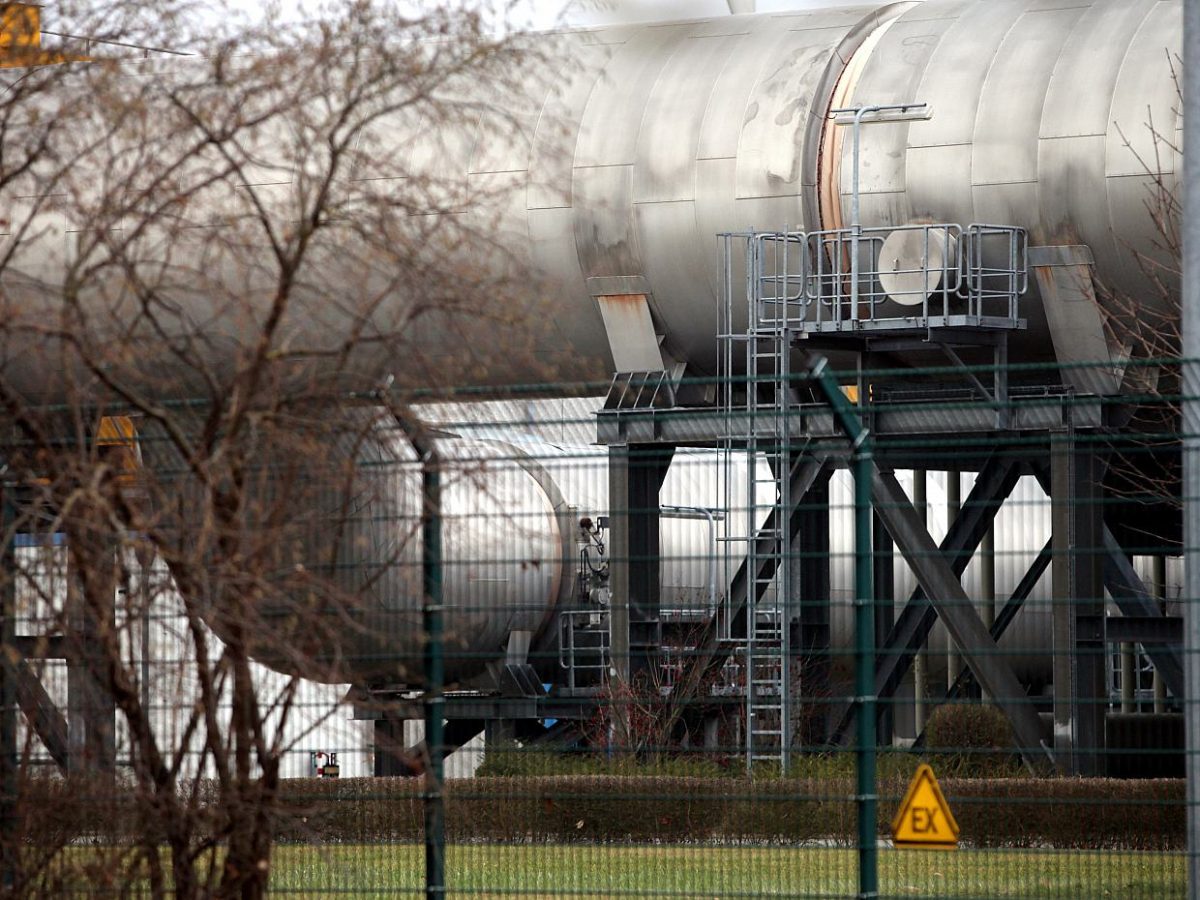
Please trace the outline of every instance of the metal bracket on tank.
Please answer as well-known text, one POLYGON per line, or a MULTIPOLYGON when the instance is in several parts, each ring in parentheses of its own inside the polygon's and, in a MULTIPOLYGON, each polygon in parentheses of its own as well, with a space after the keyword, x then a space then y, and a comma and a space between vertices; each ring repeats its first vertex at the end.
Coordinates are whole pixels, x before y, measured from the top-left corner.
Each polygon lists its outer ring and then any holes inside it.
POLYGON ((1094 256, 1088 245, 1055 245, 1029 248, 1029 258, 1041 295, 1051 338, 1063 381, 1079 393, 1109 396, 1120 393, 1129 354, 1128 349, 1115 346, 1105 327, 1093 280, 1094 256))
POLYGON ((498 674, 499 687, 503 697, 538 697, 547 694, 540 677, 528 662, 528 654, 532 637, 530 631, 511 631, 509 636, 504 665, 498 674))

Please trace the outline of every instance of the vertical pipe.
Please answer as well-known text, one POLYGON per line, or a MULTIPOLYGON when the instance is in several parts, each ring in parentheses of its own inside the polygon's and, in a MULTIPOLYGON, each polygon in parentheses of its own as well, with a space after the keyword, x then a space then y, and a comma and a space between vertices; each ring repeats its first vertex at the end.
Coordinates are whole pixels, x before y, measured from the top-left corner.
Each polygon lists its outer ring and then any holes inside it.
MULTIPOLYGON (((1165 614, 1166 588, 1166 557, 1160 553, 1151 557, 1152 567, 1152 594, 1158 601, 1159 611, 1165 614)), ((1153 712, 1161 715, 1166 709, 1166 685, 1164 680, 1156 667, 1153 672, 1153 712)))
POLYGON ((445 896, 444 794, 444 709, 443 685, 444 681, 442 595, 443 584, 440 475, 436 454, 424 453, 422 472, 424 507, 422 566, 425 599, 422 618, 426 639, 424 658, 425 692, 425 740, 429 761, 425 776, 424 816, 426 900, 440 900, 445 896))
POLYGON ((150 631, 152 622, 151 609, 153 595, 151 583, 151 560, 140 563, 138 576, 139 594, 139 603, 141 607, 140 662, 140 678, 141 682, 140 699, 143 714, 148 730, 154 727, 151 717, 150 657, 151 651, 150 631))
MULTIPOLYGON (((870 111, 866 106, 857 110, 854 117, 852 144, 851 246, 851 278, 850 289, 851 321, 857 321, 859 317, 858 304, 859 296, 860 247, 862 232, 862 226, 860 216, 860 136, 863 115, 870 111)), ((859 401, 866 401, 861 395, 859 401)))
MULTIPOLYGON (((926 698, 928 694, 928 665, 926 641, 923 640, 914 660, 913 668, 914 676, 914 712, 915 734, 919 735, 924 731, 926 720, 926 698)), ((913 502, 922 525, 927 526, 927 471, 919 468, 913 472, 913 502)))
MULTIPOLYGON (((874 515, 872 533, 873 557, 873 584, 875 644, 877 655, 883 646, 895 623, 895 591, 893 542, 882 520, 878 515, 874 515)), ((893 743, 895 726, 894 701, 878 701, 880 705, 877 729, 877 738, 880 746, 889 747, 893 743)))
POLYGON ((1070 488, 1072 439, 1064 432, 1051 434, 1050 453, 1051 457, 1052 577, 1051 623, 1053 698, 1053 734, 1056 765, 1062 774, 1077 774, 1075 736, 1077 731, 1075 693, 1073 689, 1075 670, 1071 570, 1071 493, 1070 488))
POLYGON ((1182 394, 1183 485, 1185 585, 1183 593, 1185 624, 1183 648, 1185 674, 1184 708, 1187 779, 1187 831, 1189 890, 1193 897, 1200 891, 1200 717, 1196 704, 1200 701, 1200 615, 1195 608, 1200 596, 1200 418, 1200 232, 1200 217, 1192 207, 1200 193, 1200 154, 1193 151, 1200 146, 1200 3, 1184 3, 1183 120, 1185 145, 1194 149, 1184 155, 1183 209, 1182 394))
POLYGON ((1135 695, 1136 675, 1134 645, 1128 642, 1121 642, 1120 647, 1120 662, 1121 680, 1120 699, 1121 713, 1126 714, 1135 713, 1135 695))

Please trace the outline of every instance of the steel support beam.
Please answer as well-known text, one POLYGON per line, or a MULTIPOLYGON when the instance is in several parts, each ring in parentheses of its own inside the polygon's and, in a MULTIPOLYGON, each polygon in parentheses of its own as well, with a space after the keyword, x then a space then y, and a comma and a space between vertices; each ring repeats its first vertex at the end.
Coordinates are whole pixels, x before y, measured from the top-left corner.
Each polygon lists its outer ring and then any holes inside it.
POLYGON ((20 659, 14 663, 16 682, 16 700, 30 725, 54 760, 63 771, 67 771, 69 755, 69 734, 67 722, 47 692, 40 679, 26 660, 20 659))
POLYGON ((1104 464, 1090 445, 1078 441, 1071 432, 1052 437, 1050 468, 1052 531, 1052 602, 1051 606, 1054 744, 1057 764, 1063 772, 1080 775, 1102 775, 1107 691, 1105 680, 1105 641, 1082 633, 1077 624, 1080 616, 1104 616, 1104 601, 1102 581, 1102 510, 1100 495, 1104 464))
POLYGON ((1087 634, 1093 640, 1105 639, 1108 643, 1180 643, 1183 633, 1183 617, 1157 615, 1153 616, 1081 616, 1078 620, 1078 627, 1081 633, 1087 634))
MULTIPOLYGON (((881 518, 876 513, 872 524, 875 636, 877 661, 886 651, 887 639, 895 623, 894 544, 881 518)), ((891 746, 894 729, 894 697, 886 699, 879 695, 877 734, 877 740, 881 746, 891 746)))
MULTIPOLYGON (((944 560, 955 577, 959 579, 992 523, 1001 505, 1011 493, 1021 475, 1021 465, 1017 460, 1007 457, 993 457, 983 466, 960 513, 951 525, 937 552, 938 557, 944 560)), ((937 613, 923 584, 919 583, 895 622, 877 657, 876 690, 880 698, 893 697, 937 620, 937 613)), ((847 710, 833 736, 834 742, 844 742, 852 734, 853 710, 847 710)), ((903 505, 915 515, 915 526, 927 535, 924 519, 900 489, 903 505)))
MULTIPOLYGON (((1104 586, 1124 616, 1162 616, 1159 602, 1137 573, 1128 556, 1108 527, 1102 528, 1103 558, 1101 567, 1104 586)), ((1177 699, 1185 696, 1183 662, 1178 648, 1165 644, 1149 644, 1143 648, 1170 691, 1177 699)), ((1045 466, 1034 466, 1034 473, 1045 492, 1050 495, 1050 476, 1045 466)))
MULTIPOLYGON (((1011 722, 1019 749, 1027 764, 1036 771, 1044 769, 1047 760, 1040 722, 1035 709, 1018 680, 1002 657, 961 584, 959 575, 945 559, 923 525, 894 474, 876 470, 874 481, 876 508, 904 557, 912 568, 920 585, 983 688, 1011 722)), ((983 539, 980 531, 975 546, 983 539)), ((987 516, 984 531, 992 516, 987 516)))
MULTIPOLYGON (((989 626, 989 634, 997 644, 1049 566, 1052 559, 1052 541, 1048 541, 1044 546, 1012 593, 1005 605, 989 626)), ((950 702, 963 694, 968 685, 974 682, 974 676, 969 668, 963 668, 940 703, 950 702)), ((924 746, 924 729, 921 728, 913 745, 914 749, 924 746)))
MULTIPOLYGON (((67 581, 67 622, 68 638, 66 642, 68 697, 68 771, 74 773, 92 772, 113 773, 116 765, 115 724, 116 707, 112 691, 107 689, 103 681, 108 670, 100 634, 102 626, 97 610, 91 608, 74 573, 73 562, 69 565, 67 581)), ((104 611, 112 623, 113 609, 104 611)))
POLYGON ((799 736, 805 747, 823 746, 827 740, 832 717, 830 676, 832 660, 830 589, 829 485, 833 470, 826 467, 801 497, 793 516, 796 532, 792 544, 798 548, 797 561, 799 577, 792 581, 798 590, 798 639, 791 642, 802 662, 800 682, 801 708, 799 736))
MULTIPOLYGON (((1123 615, 1134 617, 1162 617, 1162 612, 1158 601, 1139 576, 1125 553, 1110 530, 1106 527, 1103 535, 1105 554, 1103 565, 1103 576, 1105 586, 1123 615)), ((1184 670, 1178 647, 1163 643, 1152 642, 1143 645, 1144 650, 1169 690, 1177 699, 1185 696, 1184 670)))
POLYGON ((609 564, 611 597, 610 612, 610 657, 616 677, 627 680, 633 673, 651 666, 659 644, 660 562, 660 537, 659 492, 675 450, 670 445, 614 445, 609 448, 609 564))

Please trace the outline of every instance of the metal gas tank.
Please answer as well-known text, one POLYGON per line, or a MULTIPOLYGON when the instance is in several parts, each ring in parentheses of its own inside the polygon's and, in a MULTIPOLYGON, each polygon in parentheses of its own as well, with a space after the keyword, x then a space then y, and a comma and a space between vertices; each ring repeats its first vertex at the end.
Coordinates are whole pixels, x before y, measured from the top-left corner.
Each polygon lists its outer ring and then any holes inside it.
MULTIPOLYGON (((219 566, 211 570, 211 585, 199 585, 191 597, 219 637, 232 625, 249 635, 253 658, 273 668, 321 682, 396 685, 421 683, 423 662, 422 497, 421 466, 401 433, 375 410, 360 408, 327 413, 338 422, 308 444, 289 437, 289 453, 265 454, 260 468, 245 475, 243 527, 235 538, 246 558, 230 571, 237 584, 223 580, 219 566)), ((574 546, 565 544, 557 504, 523 454, 504 442, 446 437, 435 442, 441 458, 444 654, 446 683, 458 685, 484 672, 488 664, 504 657, 511 634, 539 635, 571 579, 563 570, 574 546)), ((177 532, 192 541, 208 540, 212 530, 193 518, 212 507, 191 502, 203 488, 180 473, 176 458, 149 425, 143 439, 146 465, 155 475, 154 495, 162 498, 163 529, 175 518, 183 520, 177 532)), ((193 553, 192 548, 168 548, 168 552, 193 553)))
MULTIPOLYGON (((482 235, 439 271, 501 276, 526 287, 523 295, 492 298, 504 315, 480 315, 476 303, 409 318, 421 287, 362 278, 366 259, 353 236, 323 250, 305 283, 311 292, 290 314, 282 332, 291 343, 334 348, 357 319, 347 310, 382 285, 376 318, 381 330, 403 324, 406 354, 364 347, 355 370, 369 377, 410 368, 473 384, 607 378, 615 364, 601 309, 604 297, 644 296, 644 345, 702 375, 716 371, 721 279, 716 233, 752 229, 832 229, 846 224, 851 176, 850 141, 828 117, 830 107, 920 100, 933 106, 931 120, 873 125, 864 130, 860 164, 863 222, 890 228, 913 222, 992 223, 1025 227, 1033 244, 1087 244, 1098 276, 1122 295, 1127 309, 1163 312, 1170 303, 1146 272, 1145 261, 1163 261, 1154 219, 1145 206, 1156 190, 1177 189, 1179 106, 1170 60, 1179 53, 1181 3, 1173 0, 1081 0, 1069 4, 1024 0, 943 0, 628 26, 531 36, 540 63, 509 85, 475 85, 479 110, 442 129, 394 115, 372 124, 371 139, 387 151, 355 176, 385 192, 432 178, 462 196, 451 219, 471 223, 482 235)), ((184 323, 205 322, 214 359, 237 352, 251 314, 224 309, 217 298, 245 288, 246 274, 270 254, 239 234, 224 254, 199 268, 178 295, 184 323)), ((44 284, 70 254, 67 232, 80 226, 66 210, 33 254, 14 256, 44 284)), ((1008 348, 1013 361, 1048 360, 1053 354, 1040 299, 1032 292, 1021 305, 1030 326, 1008 348)), ((231 186, 224 196, 214 187, 196 214, 208 222, 229 222, 246 186, 231 186)), ((293 171, 290 144, 266 134, 255 152, 259 169, 293 171)), ((31 336, 48 308, 44 295, 13 286, 16 315, 28 315, 31 336)), ((27 383, 52 387, 35 351, 21 352, 6 364, 27 383)), ((127 297, 98 283, 87 303, 119 320, 127 297)), ((292 185, 255 184, 274 207, 287 211, 292 185)), ((158 374, 172 362, 147 336, 144 367, 158 374)), ((138 74, 144 84, 164 77, 164 70, 138 74)), ((76 178, 90 184, 85 157, 76 178)))

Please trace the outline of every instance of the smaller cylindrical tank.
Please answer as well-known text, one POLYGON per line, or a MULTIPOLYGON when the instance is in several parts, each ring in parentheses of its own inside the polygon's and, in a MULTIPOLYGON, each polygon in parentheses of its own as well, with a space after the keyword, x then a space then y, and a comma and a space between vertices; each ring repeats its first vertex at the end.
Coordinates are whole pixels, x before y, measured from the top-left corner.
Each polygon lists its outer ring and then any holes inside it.
MULTIPOLYGON (((421 464, 398 428, 376 410, 358 409, 335 414, 308 439, 275 449, 264 439, 261 465, 242 477, 242 515, 234 521, 237 532, 222 537, 222 526, 204 527, 215 506, 194 477, 170 475, 184 470, 166 442, 145 435, 146 465, 155 475, 164 520, 182 519, 177 531, 193 544, 167 550, 187 565, 210 565, 198 601, 208 623, 224 638, 233 626, 251 635, 251 655, 266 665, 316 681, 399 685, 420 683, 424 645, 423 611, 421 464), (224 568, 228 552, 236 544, 241 556, 224 568)), ((501 442, 446 437, 435 440, 441 477, 444 649, 446 684, 458 684, 482 672, 488 663, 503 656, 513 633, 536 634, 546 625, 564 586, 564 544, 555 503, 516 450, 501 442)))

